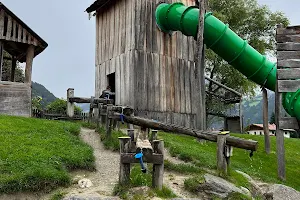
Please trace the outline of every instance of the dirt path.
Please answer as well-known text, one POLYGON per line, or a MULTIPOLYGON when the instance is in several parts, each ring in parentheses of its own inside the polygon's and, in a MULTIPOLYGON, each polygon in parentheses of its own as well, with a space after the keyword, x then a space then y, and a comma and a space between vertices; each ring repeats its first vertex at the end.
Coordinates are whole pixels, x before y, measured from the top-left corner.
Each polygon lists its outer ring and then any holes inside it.
POLYGON ((94 199, 111 197, 114 187, 118 180, 119 168, 119 154, 105 149, 102 143, 98 134, 93 130, 82 128, 81 130, 80 137, 88 144, 94 149, 94 153, 96 166, 96 171, 92 173, 90 172, 79 172, 71 173, 75 175, 74 178, 78 180, 81 179, 88 179, 92 182, 92 186, 88 188, 80 188, 77 183, 71 187, 67 189, 68 193, 64 199, 74 199, 74 197, 79 198, 92 198, 94 199))

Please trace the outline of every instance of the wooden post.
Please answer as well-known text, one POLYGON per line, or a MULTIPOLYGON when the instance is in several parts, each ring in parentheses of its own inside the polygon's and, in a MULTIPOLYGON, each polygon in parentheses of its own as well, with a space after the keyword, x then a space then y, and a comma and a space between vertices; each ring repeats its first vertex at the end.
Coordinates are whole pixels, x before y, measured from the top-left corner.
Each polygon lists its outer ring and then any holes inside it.
MULTIPOLYGON (((122 185, 126 185, 130 183, 130 165, 129 163, 125 164, 121 162, 120 163, 119 179, 119 183, 122 185)), ((120 153, 122 156, 122 153, 128 153, 129 151, 130 137, 119 137, 120 145, 120 153)))
POLYGON ((110 113, 111 115, 112 106, 114 105, 110 104, 108 106, 107 104, 106 119, 106 132, 107 138, 111 138, 112 120, 112 119, 109 118, 110 113))
POLYGON ((92 123, 93 122, 92 117, 93 119, 93 110, 94 98, 92 95, 90 102, 89 117, 89 123, 92 123))
MULTIPOLYGON (((162 189, 163 183, 164 165, 165 164, 153 164, 152 184, 154 188, 162 189)), ((160 154, 164 155, 164 141, 160 140, 154 140, 153 143, 153 149, 154 153, 160 154)))
POLYGON ((67 116, 71 118, 74 117, 74 103, 69 102, 69 98, 72 97, 74 97, 74 90, 73 88, 69 88, 67 91, 67 116))
POLYGON ((222 132, 218 134, 217 139, 217 170, 222 173, 227 174, 227 164, 225 154, 226 139, 229 135, 228 132, 222 132))
POLYGON ((29 45, 28 49, 27 50, 26 62, 25 75, 25 83, 31 84, 32 78, 32 69, 34 54, 34 48, 36 48, 32 45, 29 45))
POLYGON ((100 102, 98 105, 98 114, 97 125, 97 129, 100 128, 101 119, 101 115, 102 105, 100 102))
POLYGON ((263 122, 264 134, 265 152, 268 154, 270 154, 270 141, 269 128, 268 111, 268 96, 267 91, 263 86, 262 90, 263 102, 263 122))
MULTIPOLYGON (((275 100, 275 112, 276 132, 276 145, 277 157, 278 171, 278 175, 279 179, 284 180, 286 179, 285 166, 285 157, 284 138, 284 134, 283 130, 281 130, 279 123, 281 117, 281 109, 282 95, 283 94, 279 93, 278 82, 278 71, 277 69, 276 77, 276 81, 275 100)), ((277 28, 283 28, 283 25, 278 25, 277 28)))
POLYGON ((152 130, 152 132, 150 140, 152 142, 155 140, 157 140, 157 136, 158 130, 152 130))
POLYGON ((206 116, 205 95, 206 97, 205 88, 205 77, 204 72, 205 68, 204 61, 204 39, 203 35, 204 29, 204 23, 205 5, 205 1, 207 0, 201 0, 199 6, 199 26, 197 36, 197 44, 195 56, 195 79, 196 83, 195 84, 197 89, 199 89, 194 95, 194 101, 197 105, 196 118, 196 127, 201 130, 206 130, 206 116))
POLYGON ((3 61, 3 43, 4 42, 0 41, 0 82, 2 79, 2 75, 3 61))
POLYGON ((15 81, 15 72, 17 61, 16 57, 14 56, 12 56, 12 65, 11 74, 10 81, 13 82, 15 81))
POLYGON ((131 139, 131 141, 134 141, 135 140, 134 129, 127 129, 127 134, 131 139))
POLYGON ((243 119, 243 106, 242 101, 243 101, 242 97, 240 98, 239 109, 240 123, 240 133, 243 133, 244 128, 243 119))

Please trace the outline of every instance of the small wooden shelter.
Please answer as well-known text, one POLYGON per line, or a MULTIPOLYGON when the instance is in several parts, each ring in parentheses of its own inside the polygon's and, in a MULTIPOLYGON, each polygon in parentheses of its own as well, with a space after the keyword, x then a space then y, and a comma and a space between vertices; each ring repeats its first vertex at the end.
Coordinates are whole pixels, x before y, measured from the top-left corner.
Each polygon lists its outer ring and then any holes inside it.
POLYGON ((0 1, 0 114, 16 115, 23 116, 31 116, 31 81, 33 58, 42 52, 49 45, 20 19, 4 5, 0 1), (18 83, 14 82, 14 77, 17 61, 22 62, 20 63, 26 62, 25 75, 25 79, 24 83, 18 83), (10 80, 6 81, 2 81, 2 68, 4 59, 12 59, 12 66, 10 80), (11 55, 11 57, 3 57, 4 51, 5 51, 11 55))

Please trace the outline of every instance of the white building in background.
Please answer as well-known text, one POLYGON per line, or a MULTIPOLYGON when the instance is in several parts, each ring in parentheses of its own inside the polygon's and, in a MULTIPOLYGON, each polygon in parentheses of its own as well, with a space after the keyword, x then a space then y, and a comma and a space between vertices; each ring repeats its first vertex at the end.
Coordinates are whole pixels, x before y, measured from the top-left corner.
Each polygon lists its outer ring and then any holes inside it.
MULTIPOLYGON (((248 126, 247 129, 246 128, 248 134, 253 135, 264 135, 264 133, 263 124, 252 124, 248 126)), ((269 124, 269 132, 271 136, 276 136, 276 125, 274 124, 269 124)), ((290 138, 292 133, 297 132, 293 129, 284 129, 284 137, 289 138, 290 138)))

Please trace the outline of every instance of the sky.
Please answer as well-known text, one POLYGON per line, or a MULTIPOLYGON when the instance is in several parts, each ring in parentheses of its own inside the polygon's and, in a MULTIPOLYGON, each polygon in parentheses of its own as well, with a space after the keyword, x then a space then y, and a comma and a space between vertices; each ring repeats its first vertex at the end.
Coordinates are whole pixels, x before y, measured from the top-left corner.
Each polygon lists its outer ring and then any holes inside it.
MULTIPOLYGON (((58 98, 66 98, 66 92, 68 88, 75 88, 75 96, 88 97, 94 95, 95 87, 95 18, 88 19, 88 14, 83 11, 95 1, 93 0, 53 0, 49 1, 41 0, 2 0, 1 2, 5 5, 49 44, 48 48, 34 59, 32 76, 32 80, 43 85, 58 98)), ((259 4, 264 4, 269 6, 272 11, 283 11, 290 20, 291 25, 300 25, 300 14, 296 14, 300 7, 300 0, 258 0, 259 4)))

